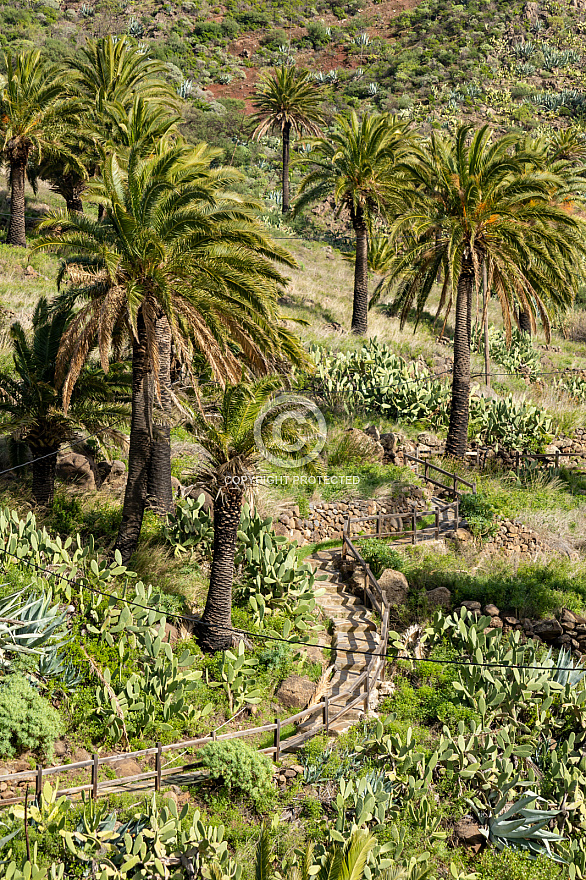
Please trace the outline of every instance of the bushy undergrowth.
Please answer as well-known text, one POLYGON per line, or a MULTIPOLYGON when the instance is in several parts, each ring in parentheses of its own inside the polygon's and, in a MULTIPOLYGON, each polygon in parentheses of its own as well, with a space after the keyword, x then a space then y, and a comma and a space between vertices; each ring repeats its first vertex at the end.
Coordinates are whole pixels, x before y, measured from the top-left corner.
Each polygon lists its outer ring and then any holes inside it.
POLYGON ((508 561, 493 560, 490 565, 470 573, 473 563, 463 564, 462 558, 451 553, 443 555, 428 553, 424 556, 415 555, 406 557, 403 569, 412 589, 425 591, 441 586, 451 590, 454 602, 470 599, 486 604, 493 603, 502 610, 508 610, 520 617, 532 617, 547 616, 557 612, 563 607, 579 611, 586 607, 586 567, 558 557, 545 564, 536 562, 522 562, 516 568, 508 561))
POLYGON ((62 725, 58 711, 21 675, 10 675, 4 679, 0 687, 0 757, 13 757, 23 751, 28 750, 37 751, 48 759, 52 759, 54 743, 62 731, 62 725))
POLYGON ((230 790, 234 789, 248 795, 253 802, 258 804, 269 795, 272 789, 272 764, 269 758, 243 740, 234 739, 229 741, 208 743, 199 751, 198 755, 201 759, 203 768, 209 771, 210 777, 221 781, 230 790))
POLYGON ((368 539, 362 539, 357 543, 361 554, 371 569, 375 577, 379 577, 385 569, 390 569, 402 571, 403 567, 403 556, 389 543, 379 539, 373 538, 368 539))

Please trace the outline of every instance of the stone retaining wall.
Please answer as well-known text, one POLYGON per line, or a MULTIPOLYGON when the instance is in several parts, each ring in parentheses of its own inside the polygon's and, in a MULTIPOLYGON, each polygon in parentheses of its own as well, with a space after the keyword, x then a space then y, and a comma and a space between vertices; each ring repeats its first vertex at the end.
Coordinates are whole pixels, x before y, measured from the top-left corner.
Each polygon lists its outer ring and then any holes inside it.
MULTIPOLYGON (((302 516, 297 505, 293 505, 280 515, 274 525, 276 534, 285 536, 292 540, 297 540, 299 544, 310 543, 336 538, 342 539, 343 527, 348 517, 372 516, 378 514, 409 514, 413 509, 424 510, 428 508, 429 502, 428 494, 423 487, 414 486, 404 488, 397 497, 388 497, 375 500, 356 500, 328 502, 309 502, 309 516, 302 516)), ((370 527, 365 523, 361 530, 367 533, 376 533, 376 521, 370 527)), ((400 517, 396 516, 395 529, 401 529, 400 517)), ((393 530, 389 521, 389 530, 393 530)))

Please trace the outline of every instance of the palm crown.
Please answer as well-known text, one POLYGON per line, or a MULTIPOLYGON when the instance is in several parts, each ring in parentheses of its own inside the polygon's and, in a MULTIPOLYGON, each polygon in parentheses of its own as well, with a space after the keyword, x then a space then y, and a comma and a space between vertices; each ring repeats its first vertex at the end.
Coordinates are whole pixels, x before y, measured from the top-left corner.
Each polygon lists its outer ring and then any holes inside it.
POLYGON ((312 78, 309 72, 297 69, 291 65, 283 65, 262 79, 257 88, 254 104, 255 112, 252 119, 258 124, 252 136, 258 139, 271 130, 280 130, 283 144, 282 175, 283 188, 282 209, 285 214, 290 208, 289 185, 290 140, 291 131, 299 136, 305 131, 308 135, 318 136, 323 122, 320 106, 324 96, 323 90, 312 78))
MULTIPOLYGON (((310 451, 319 438, 309 425, 301 424, 291 408, 288 396, 275 398, 275 392, 282 387, 282 377, 268 376, 249 384, 244 382, 226 387, 217 411, 206 419, 203 415, 195 415, 195 431, 203 451, 198 476, 214 496, 214 540, 212 566, 207 600, 201 623, 200 643, 206 650, 217 651, 231 644, 231 614, 233 574, 237 532, 245 493, 252 488, 254 475, 263 457, 275 457, 280 460, 289 458, 292 467, 310 451)), ((310 453, 308 465, 314 460, 310 453)))
POLYGON ((367 331, 368 289, 368 228, 376 216, 386 216, 395 198, 400 177, 396 164, 412 150, 412 141, 406 125, 385 114, 364 115, 361 120, 353 110, 348 116, 337 116, 335 132, 314 141, 310 160, 312 168, 301 183, 295 211, 299 211, 311 202, 333 196, 339 213, 347 210, 356 236, 356 250, 352 328, 355 332, 363 334, 367 331))
POLYGON ((3 83, 0 87, 0 131, 2 139, 2 157, 10 168, 11 192, 10 223, 7 242, 14 245, 26 247, 25 222, 25 177, 30 160, 34 157, 37 162, 45 155, 56 155, 63 152, 58 141, 65 128, 64 107, 59 104, 65 93, 67 78, 59 68, 43 59, 39 51, 31 51, 15 56, 6 51, 3 56, 6 73, 3 83))
MULTIPOLYGON (((285 281, 274 262, 293 266, 292 258, 268 238, 255 218, 253 206, 223 192, 220 185, 231 176, 208 168, 215 154, 203 148, 192 152, 178 145, 144 159, 141 148, 132 148, 122 165, 114 155, 105 163, 102 177, 91 186, 92 196, 106 211, 101 223, 81 214, 57 214, 40 224, 46 234, 38 246, 55 248, 65 256, 64 270, 75 283, 71 296, 85 301, 63 338, 58 358, 58 374, 65 376, 63 397, 65 408, 86 355, 97 337, 102 366, 107 369, 112 340, 117 333, 126 332, 133 342, 133 425, 123 523, 117 546, 128 559, 138 540, 147 492, 146 483, 153 444, 151 373, 159 396, 169 377, 161 373, 161 343, 168 363, 171 344, 160 335, 172 337, 179 355, 189 364, 191 345, 203 354, 219 381, 239 377, 244 359, 256 370, 267 372, 273 362, 284 355, 303 363, 304 354, 292 335, 281 327, 277 307, 277 285, 285 281)), ((170 470, 167 425, 166 460, 170 470)))
POLYGON ((405 206, 393 225, 394 238, 402 244, 385 284, 398 287, 395 303, 403 324, 414 302, 418 318, 441 271, 444 276, 438 312, 456 302, 452 406, 447 451, 458 456, 466 450, 470 381, 470 337, 472 286, 481 284, 482 267, 486 268, 489 290, 494 290, 502 308, 506 333, 510 337, 512 319, 517 319, 517 307, 530 313, 533 323, 538 310, 548 334, 550 312, 570 302, 585 250, 581 224, 565 198, 566 184, 564 178, 540 167, 536 153, 514 150, 514 138, 506 136, 493 141, 486 126, 469 139, 470 129, 462 126, 453 141, 432 135, 428 151, 402 166, 411 184, 404 192, 405 206))

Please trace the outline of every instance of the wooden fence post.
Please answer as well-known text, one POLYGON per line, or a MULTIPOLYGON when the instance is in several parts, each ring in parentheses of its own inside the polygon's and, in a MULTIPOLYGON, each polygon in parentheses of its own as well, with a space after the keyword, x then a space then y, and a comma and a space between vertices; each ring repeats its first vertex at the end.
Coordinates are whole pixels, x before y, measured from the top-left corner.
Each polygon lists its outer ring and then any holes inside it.
POLYGON ((517 476, 519 476, 520 470, 520 454, 518 450, 516 450, 515 453, 515 464, 516 472, 517 476))
POLYGON ((559 469, 560 465, 560 454, 559 450, 556 450, 555 455, 555 465, 556 469, 559 469))
POLYGON ((365 688, 364 709, 364 713, 367 714, 369 710, 369 703, 370 681, 370 675, 368 669, 366 675, 365 688))
POLYGON ((417 517, 416 513, 411 514, 412 526, 412 544, 416 545, 417 537, 417 517))
POLYGON ((159 741, 156 743, 157 753, 156 751, 155 765, 155 769, 156 773, 155 782, 155 791, 159 793, 161 789, 162 773, 162 745, 159 741))
POLYGON ((439 511, 436 507, 435 514, 435 536, 436 540, 439 539, 439 511))
POLYGON ((43 785, 42 766, 41 764, 37 764, 35 791, 37 805, 41 810, 42 800, 42 789, 43 785))
POLYGON ((459 528, 459 502, 460 501, 456 500, 456 505, 455 509, 456 513, 456 532, 459 528))
POLYGON ((322 718, 323 724, 325 728, 326 734, 329 734, 329 700, 327 694, 324 697, 324 704, 322 712, 322 718))
POLYGON ((377 517, 377 536, 380 536, 382 530, 382 526, 381 519, 382 514, 379 513, 377 517))
POLYGON ((280 730, 281 724, 279 718, 276 718, 275 721, 276 726, 274 734, 274 743, 275 755, 274 760, 278 761, 280 757, 280 730))
POLYGON ((91 792, 91 796, 95 801, 98 797, 98 770, 99 766, 98 762, 99 758, 98 754, 93 754, 92 758, 93 760, 91 771, 91 782, 92 788, 91 792))

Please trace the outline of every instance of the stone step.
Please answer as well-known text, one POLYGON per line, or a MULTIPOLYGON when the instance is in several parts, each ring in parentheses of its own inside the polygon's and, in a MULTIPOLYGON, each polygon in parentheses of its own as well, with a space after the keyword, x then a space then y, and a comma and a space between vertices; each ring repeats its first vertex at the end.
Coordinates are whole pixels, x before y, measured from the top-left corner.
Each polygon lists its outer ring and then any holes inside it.
POLYGON ((368 664, 371 658, 362 654, 352 653, 341 651, 336 656, 336 667, 342 670, 345 669, 350 669, 361 672, 368 664))
POLYGON ((354 617, 333 619, 332 621, 334 630, 335 633, 342 632, 340 633, 354 632, 362 634, 364 633, 376 631, 376 624, 371 620, 357 616, 354 617))
POLYGON ((336 594, 327 594, 316 598, 316 602, 322 605, 326 605, 337 604, 342 607, 349 608, 353 608, 358 607, 366 609, 360 598, 344 591, 336 594))
POLYGON ((332 641, 332 649, 341 655, 342 654, 355 653, 358 655, 363 655, 366 653, 370 655, 374 654, 379 647, 381 641, 364 642, 366 641, 349 640, 341 639, 332 641))

